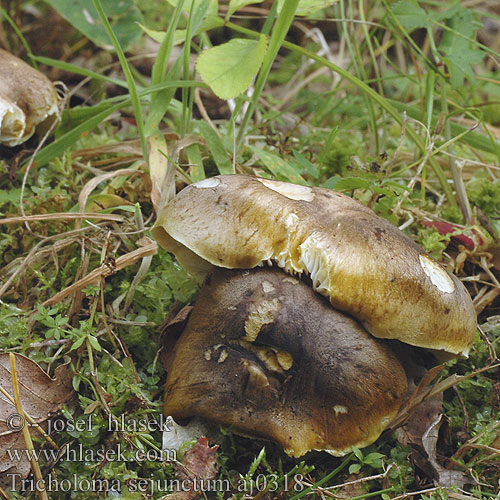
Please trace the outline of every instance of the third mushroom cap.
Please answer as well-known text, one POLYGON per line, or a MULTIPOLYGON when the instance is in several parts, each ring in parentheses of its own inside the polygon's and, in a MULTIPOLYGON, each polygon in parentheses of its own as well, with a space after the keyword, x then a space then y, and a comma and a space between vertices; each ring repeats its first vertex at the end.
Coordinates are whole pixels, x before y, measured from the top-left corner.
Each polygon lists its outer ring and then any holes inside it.
POLYGON ((355 317, 376 337, 396 339, 415 346, 439 350, 458 355, 467 355, 476 333, 476 317, 471 298, 462 283, 444 269, 419 246, 393 225, 375 214, 372 210, 345 195, 323 188, 315 188, 242 175, 227 175, 210 178, 188 186, 163 208, 153 229, 153 235, 166 249, 174 253, 182 264, 194 274, 205 274, 213 265, 228 268, 252 268, 266 263, 275 264, 291 274, 305 274, 310 276, 314 290, 328 298, 334 307, 355 317))

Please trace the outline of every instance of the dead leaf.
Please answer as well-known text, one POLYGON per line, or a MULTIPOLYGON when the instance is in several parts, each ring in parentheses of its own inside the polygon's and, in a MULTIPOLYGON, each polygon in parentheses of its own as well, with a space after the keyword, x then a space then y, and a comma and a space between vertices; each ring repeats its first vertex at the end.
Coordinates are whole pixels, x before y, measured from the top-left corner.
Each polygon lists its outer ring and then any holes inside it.
POLYGON ((88 198, 93 190, 97 187, 100 183, 112 178, 119 176, 129 176, 137 174, 145 176, 144 172, 139 170, 127 169, 125 168, 102 174, 93 178, 87 182, 80 192, 78 200, 81 214, 85 211, 85 207, 87 203, 88 198))
POLYGON ((447 469, 440 464, 437 459, 436 445, 437 445, 439 434, 439 430, 443 421, 443 416, 441 413, 429 427, 422 437, 422 441, 423 447, 427 455, 428 460, 435 472, 435 483, 437 486, 448 487, 448 488, 454 486, 460 488, 471 481, 465 473, 459 471, 447 469))
MULTIPOLYGON (((23 416, 18 415, 15 407, 12 403, 13 397, 12 381, 9 357, 9 353, 0 353, 0 385, 3 390, 0 396, 0 487, 7 487, 11 485, 13 474, 19 474, 18 478, 24 478, 30 473, 30 463, 28 457, 24 455, 25 443, 21 431, 23 425, 29 425, 33 433, 36 426, 32 424, 23 416), (20 451, 20 456, 15 452, 20 451), (10 395, 10 399, 4 392, 10 395)), ((20 354, 16 354, 16 364, 19 380, 19 388, 23 411, 38 424, 44 423, 55 413, 59 411, 72 396, 71 377, 66 376, 67 369, 65 365, 56 371, 56 378, 51 378, 32 360, 20 354)))
POLYGON ((164 496, 159 500, 192 500, 203 494, 200 487, 216 476, 219 467, 217 463, 216 453, 218 446, 209 447, 208 442, 208 438, 203 437, 198 440, 195 446, 185 453, 180 464, 176 466, 176 477, 181 485, 188 485, 185 491, 178 491, 164 496))
POLYGON ((161 334, 161 342, 162 348, 160 358, 163 366, 167 372, 172 361, 173 349, 175 345, 186 325, 190 314, 194 306, 186 305, 172 319, 170 313, 160 328, 161 334))
POLYGON ((406 424, 396 430, 396 435, 399 442, 405 446, 412 445, 416 445, 422 448, 422 437, 431 425, 442 412, 442 406, 443 396, 441 392, 421 403, 412 414, 406 424))
POLYGON ((414 411, 406 424, 396 430, 396 436, 399 442, 406 446, 411 446, 411 460, 425 475, 427 480, 433 481, 438 486, 449 487, 453 485, 461 487, 470 480, 467 475, 461 472, 447 469, 438 462, 436 448, 439 435, 439 430, 443 421, 442 408, 443 394, 440 392, 424 400, 414 411))
POLYGON ((161 201, 165 182, 168 192, 167 196, 167 200, 175 195, 175 188, 174 177, 175 171, 173 167, 170 163, 167 157, 168 152, 166 142, 162 134, 158 133, 148 137, 149 151, 149 163, 151 183, 152 184, 151 193, 151 200, 156 211, 158 211, 161 201))
POLYGON ((466 375, 462 376, 454 374, 443 380, 440 379, 432 385, 431 384, 446 364, 442 364, 434 367, 427 371, 423 377, 415 390, 401 408, 396 416, 388 426, 386 430, 394 430, 408 422, 411 415, 422 402, 452 387, 462 381, 474 377, 478 374, 489 370, 498 368, 500 363, 487 365, 466 375))
MULTIPOLYGON (((91 160, 102 155, 119 154, 125 154, 130 156, 134 156, 138 159, 142 158, 142 150, 140 140, 136 139, 123 141, 118 143, 103 145, 97 147, 78 150, 72 153, 72 158, 79 158, 83 160, 91 160)), ((165 133, 164 137, 166 141, 171 141, 176 140, 180 137, 174 133, 165 133)))

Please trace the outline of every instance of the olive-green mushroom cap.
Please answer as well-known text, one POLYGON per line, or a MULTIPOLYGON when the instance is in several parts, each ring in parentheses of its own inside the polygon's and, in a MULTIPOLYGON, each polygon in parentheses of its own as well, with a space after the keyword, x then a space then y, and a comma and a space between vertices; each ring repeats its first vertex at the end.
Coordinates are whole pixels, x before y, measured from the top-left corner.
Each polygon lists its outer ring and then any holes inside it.
POLYGON ((36 132, 43 135, 55 121, 59 120, 59 98, 52 82, 43 74, 15 56, 4 50, 0 49, 0 142, 10 147, 16 146, 28 140, 36 132))
POLYGON ((153 229, 153 235, 161 245, 175 254, 181 264, 194 274, 203 275, 212 265, 227 268, 252 268, 266 263, 275 264, 291 274, 305 274, 311 277, 313 289, 328 298, 334 307, 351 315, 360 321, 370 333, 377 337, 395 339, 416 346, 467 356, 476 332, 476 317, 471 298, 461 282, 443 268, 419 246, 393 225, 375 214, 371 209, 344 195, 324 188, 314 188, 242 175, 228 175, 210 178, 188 186, 163 208, 153 229))
POLYGON ((399 361, 383 340, 375 339, 355 321, 334 309, 307 284, 274 268, 258 268, 250 271, 215 269, 202 289, 185 329, 175 346, 168 371, 165 395, 165 413, 176 419, 199 417, 227 426, 244 435, 258 436, 276 441, 292 456, 300 456, 311 450, 324 450, 338 456, 350 452, 351 446, 364 447, 375 441, 397 413, 408 391, 406 375, 399 361))

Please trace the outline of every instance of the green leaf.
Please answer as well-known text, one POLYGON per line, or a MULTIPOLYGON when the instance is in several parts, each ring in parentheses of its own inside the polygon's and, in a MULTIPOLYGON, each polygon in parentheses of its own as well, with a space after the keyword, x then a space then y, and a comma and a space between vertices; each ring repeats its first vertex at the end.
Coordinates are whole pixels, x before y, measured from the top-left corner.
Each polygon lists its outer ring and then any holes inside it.
POLYGON ((417 4, 409 0, 401 0, 395 4, 393 8, 393 12, 403 27, 408 30, 411 31, 417 28, 427 28, 432 25, 431 18, 424 9, 423 9, 417 4))
POLYGON ((319 179, 319 172, 316 166, 309 161, 305 157, 295 150, 292 151, 292 152, 299 165, 310 175, 315 179, 319 179))
POLYGON ((19 205, 19 201, 20 197, 21 189, 17 188, 13 188, 9 190, 1 190, 0 188, 0 207, 6 204, 11 203, 15 205, 19 205))
POLYGON ((278 179, 304 185, 308 185, 306 182, 295 169, 279 156, 278 156, 254 146, 249 146, 249 149, 258 156, 258 157, 269 171, 278 179))
POLYGON ((79 375, 74 375, 72 379, 72 385, 75 391, 78 391, 80 385, 81 379, 79 375))
POLYGON ((82 346, 82 345, 86 338, 87 337, 83 335, 77 339, 72 345, 70 350, 75 350, 82 346))
POLYGON ((220 174, 233 174, 233 167, 231 162, 228 157, 227 151, 226 151, 222 142, 213 129, 205 122, 200 120, 195 122, 202 137, 204 138, 216 164, 220 174))
MULTIPOLYGON (((66 0, 45 0, 71 24, 94 43, 100 47, 108 50, 114 48, 110 45, 108 36, 104 27, 100 21, 98 14, 91 1, 87 0, 72 0, 69 6, 66 0)), ((137 24, 143 22, 143 17, 133 0, 102 0, 101 3, 122 48, 125 50, 141 35, 141 30, 137 24)))
POLYGON ((97 338, 91 335, 88 335, 87 337, 91 346, 96 350, 96 351, 101 352, 101 347, 97 338))
POLYGON ((351 474, 359 472, 359 471, 361 468, 361 464, 351 464, 349 467, 349 473, 351 474))
MULTIPOLYGON (((198 34, 220 25, 220 19, 218 16, 218 0, 208 0, 208 7, 206 11, 206 17, 199 27, 194 33, 198 34)), ((192 0, 167 0, 169 4, 175 7, 179 1, 184 1, 183 10, 188 14, 191 12, 192 0)), ((193 8, 196 15, 201 8, 205 8, 203 4, 207 2, 207 0, 195 0, 193 8)), ((185 39, 185 30, 176 30, 175 40, 179 40, 179 43, 185 39)))
POLYGON ((208 84, 214 93, 221 99, 232 99, 243 93, 251 84, 262 63, 267 47, 267 40, 265 36, 261 35, 258 41, 243 39, 234 39, 228 42, 206 50, 200 54, 197 60, 196 67, 203 81, 208 84))
POLYGON ((363 454, 360 449, 355 446, 352 446, 352 451, 358 460, 363 461, 363 454))
MULTIPOLYGON (((223 25, 224 21, 217 16, 217 3, 209 0, 202 0, 195 2, 196 10, 192 20, 192 34, 195 36, 207 31, 223 25)), ((146 34, 159 43, 162 43, 165 36, 165 31, 152 30, 140 24, 140 27, 146 34)), ((176 29, 174 35, 173 44, 177 45, 185 42, 186 36, 186 29, 176 29)), ((191 2, 186 2, 190 6, 191 2)), ((174 4, 177 2, 168 2, 174 4)))
POLYGON ((340 191, 344 190, 365 189, 372 187, 372 182, 366 179, 361 178, 357 177, 346 177, 340 179, 335 185, 335 190, 340 191))
MULTIPOLYGON (((339 0, 300 0, 298 7, 295 14, 299 16, 310 16, 316 13, 321 10, 326 8, 335 3, 339 0)), ((286 0, 278 0, 278 12, 280 12, 283 5, 286 0)))
POLYGON ((262 0, 230 0, 230 1, 226 18, 229 18, 232 14, 238 10, 243 7, 251 4, 262 3, 262 0))
POLYGON ((477 30, 481 26, 475 19, 472 12, 468 9, 455 7, 451 9, 454 15, 448 19, 447 25, 451 30, 445 30, 440 44, 438 49, 446 55, 443 59, 447 66, 450 74, 450 83, 454 89, 458 89, 462 87, 466 77, 473 85, 475 81, 472 65, 479 63, 483 60, 485 53, 471 41, 465 38, 473 39, 477 30))

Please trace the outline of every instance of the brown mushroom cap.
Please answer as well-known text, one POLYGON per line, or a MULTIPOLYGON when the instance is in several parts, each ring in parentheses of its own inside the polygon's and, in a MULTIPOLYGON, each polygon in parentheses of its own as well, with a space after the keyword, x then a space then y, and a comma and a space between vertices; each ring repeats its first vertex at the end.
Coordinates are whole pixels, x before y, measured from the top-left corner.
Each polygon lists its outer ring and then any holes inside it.
POLYGON ((374 442, 396 414, 407 392, 407 382, 404 370, 396 357, 383 341, 373 338, 355 321, 334 309, 305 283, 289 276, 275 268, 260 268, 249 271, 216 269, 209 277, 192 312, 186 328, 175 346, 167 377, 165 397, 165 414, 181 419, 197 416, 226 425, 245 435, 258 436, 278 441, 291 456, 300 456, 310 450, 325 450, 339 456, 350 451, 352 445, 362 447, 374 442))
POLYGON ((23 61, 4 50, 0 49, 0 142, 10 147, 18 145, 29 139, 36 131, 41 134, 46 132, 53 123, 59 119, 58 105, 59 101, 56 91, 51 81, 44 75, 23 61))
POLYGON ((476 333, 476 317, 470 296, 461 282, 443 268, 418 245, 391 224, 360 203, 344 195, 327 189, 302 186, 241 175, 229 175, 210 178, 186 187, 160 212, 153 234, 160 244, 176 255, 181 264, 194 273, 204 274, 212 265, 229 268, 252 268, 267 262, 275 264, 291 274, 304 273, 310 276, 314 289, 328 298, 336 309, 349 313, 361 322, 369 332, 378 337, 396 339, 412 345, 458 354, 467 355, 476 333))

